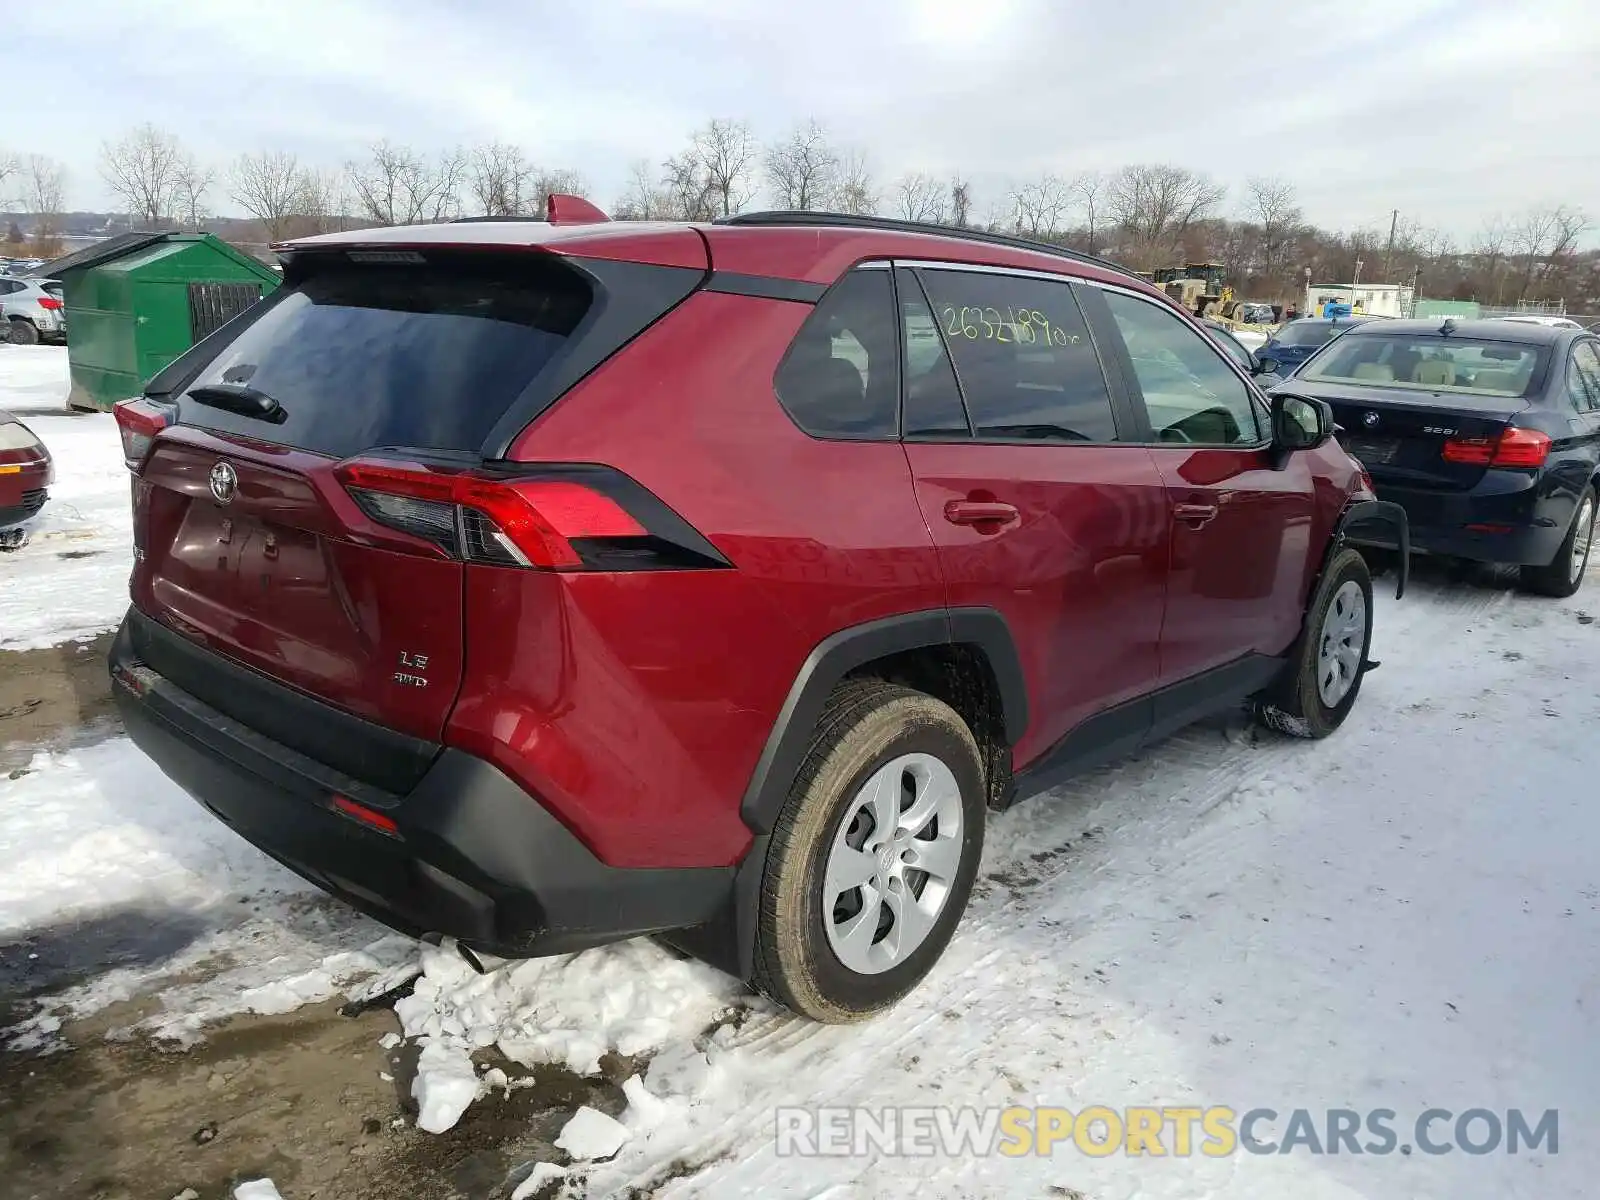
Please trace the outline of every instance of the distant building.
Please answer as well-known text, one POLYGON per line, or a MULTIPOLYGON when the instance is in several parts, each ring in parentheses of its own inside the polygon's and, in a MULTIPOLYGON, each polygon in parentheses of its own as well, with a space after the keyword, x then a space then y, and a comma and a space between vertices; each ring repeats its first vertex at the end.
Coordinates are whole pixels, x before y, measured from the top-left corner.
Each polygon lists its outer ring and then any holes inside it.
POLYGON ((1410 316, 1413 300, 1413 290, 1409 285, 1393 284, 1363 284, 1353 290, 1349 284, 1310 284, 1305 291, 1304 313, 1313 316, 1320 315, 1324 304, 1329 302, 1347 304, 1363 315, 1393 317, 1410 316))

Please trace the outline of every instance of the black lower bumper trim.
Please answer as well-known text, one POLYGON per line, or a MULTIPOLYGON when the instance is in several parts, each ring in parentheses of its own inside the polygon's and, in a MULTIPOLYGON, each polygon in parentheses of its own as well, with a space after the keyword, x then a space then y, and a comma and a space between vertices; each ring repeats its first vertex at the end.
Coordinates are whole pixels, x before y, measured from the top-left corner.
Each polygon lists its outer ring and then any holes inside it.
POLYGON ((309 880, 393 928, 414 936, 449 935, 470 946, 510 958, 563 953, 632 936, 692 927, 709 921, 727 906, 734 868, 632 869, 605 865, 541 803, 490 763, 457 750, 446 749, 413 790, 402 796, 382 795, 250 730, 197 700, 137 660, 125 624, 109 654, 114 696, 131 739, 173 780, 253 844, 309 880), (395 821, 398 837, 372 830, 330 807, 336 793, 369 805, 395 821))

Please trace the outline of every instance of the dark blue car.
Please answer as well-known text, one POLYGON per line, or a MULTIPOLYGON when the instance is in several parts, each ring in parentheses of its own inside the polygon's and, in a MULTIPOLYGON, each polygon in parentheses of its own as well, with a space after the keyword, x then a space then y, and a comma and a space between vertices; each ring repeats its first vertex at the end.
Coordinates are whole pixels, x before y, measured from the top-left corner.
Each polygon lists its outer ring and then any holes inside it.
POLYGON ((1277 364, 1277 374, 1287 376, 1316 351, 1341 333, 1375 318, 1351 316, 1336 318, 1301 318, 1281 326, 1256 353, 1258 359, 1270 359, 1277 364))
POLYGON ((1547 595, 1570 597, 1582 584, 1594 528, 1600 472, 1600 338, 1590 331, 1500 320, 1379 320, 1349 330, 1318 352, 1273 391, 1312 397, 1331 405, 1343 447, 1367 468, 1379 499, 1399 503, 1408 514, 1411 547, 1424 552, 1519 566, 1523 587, 1547 595))

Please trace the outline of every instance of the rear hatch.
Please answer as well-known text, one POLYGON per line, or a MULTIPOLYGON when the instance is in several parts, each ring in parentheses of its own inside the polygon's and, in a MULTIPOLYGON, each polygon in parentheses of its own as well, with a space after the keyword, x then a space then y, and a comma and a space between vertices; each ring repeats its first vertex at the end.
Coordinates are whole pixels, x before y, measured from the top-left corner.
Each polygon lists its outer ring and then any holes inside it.
POLYGON ((1328 401, 1333 409, 1341 443, 1379 482, 1444 490, 1467 490, 1479 483, 1487 467, 1486 462, 1452 461, 1444 456, 1447 443, 1493 442, 1530 403, 1522 398, 1360 387, 1338 388, 1298 379, 1290 386, 1328 401))
MULTIPOLYGON (((196 643, 323 701, 417 738, 438 741, 459 688, 463 661, 464 530, 449 497, 449 480, 483 468, 485 454, 571 382, 695 287, 703 271, 607 261, 587 269, 545 250, 473 251, 395 248, 322 250, 293 257, 280 291, 219 336, 227 345, 196 373, 156 381, 136 409, 176 419, 150 443, 136 487, 134 600, 140 609, 196 643), (657 272, 648 303, 628 302, 607 290, 629 285, 628 270, 657 272), (404 464, 413 496, 361 487, 392 468, 404 464), (429 484, 442 480, 444 500, 430 499, 429 484)), ((200 698, 229 714, 226 690, 200 698)))

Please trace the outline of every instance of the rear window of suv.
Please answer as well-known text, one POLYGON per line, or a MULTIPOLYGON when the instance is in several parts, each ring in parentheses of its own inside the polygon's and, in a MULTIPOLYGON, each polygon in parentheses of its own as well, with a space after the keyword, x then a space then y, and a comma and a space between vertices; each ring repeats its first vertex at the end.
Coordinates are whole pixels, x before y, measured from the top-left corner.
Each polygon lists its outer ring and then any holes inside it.
POLYGON ((244 434, 342 458, 379 446, 476 451, 511 404, 561 349, 591 304, 591 291, 578 274, 556 263, 498 260, 434 264, 330 265, 280 290, 258 316, 200 372, 190 385, 244 384, 277 400, 284 416, 278 425, 185 399, 182 419, 203 427, 244 434))
POLYGON ((1301 373, 1304 379, 1383 386, 1415 390, 1523 397, 1542 372, 1545 348, 1531 344, 1427 335, 1380 335, 1344 337, 1316 358, 1301 373))

